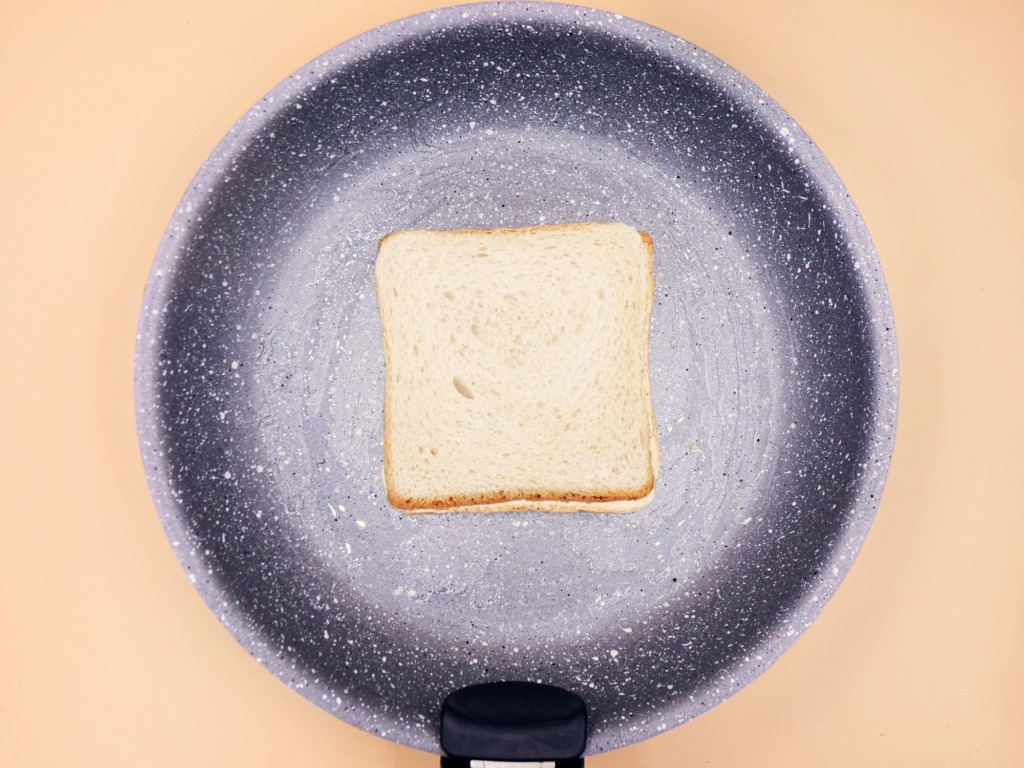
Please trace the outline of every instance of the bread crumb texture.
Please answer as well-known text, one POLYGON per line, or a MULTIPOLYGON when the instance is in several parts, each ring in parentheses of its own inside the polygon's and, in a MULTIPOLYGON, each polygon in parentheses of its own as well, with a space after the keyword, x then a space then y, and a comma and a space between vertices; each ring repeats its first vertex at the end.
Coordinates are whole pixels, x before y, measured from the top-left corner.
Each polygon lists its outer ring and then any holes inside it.
POLYGON ((385 352, 384 477, 389 502, 398 509, 413 512, 539 510, 625 512, 650 503, 657 470, 657 440, 648 374, 649 330, 653 288, 653 245, 647 235, 620 223, 594 223, 493 230, 401 231, 381 239, 375 273, 385 352))

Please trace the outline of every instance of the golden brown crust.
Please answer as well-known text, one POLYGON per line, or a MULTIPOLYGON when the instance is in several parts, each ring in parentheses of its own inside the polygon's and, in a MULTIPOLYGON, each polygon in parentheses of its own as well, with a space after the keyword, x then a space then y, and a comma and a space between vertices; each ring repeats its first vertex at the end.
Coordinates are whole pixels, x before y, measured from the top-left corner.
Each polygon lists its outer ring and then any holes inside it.
POLYGON ((469 512, 478 513, 531 511, 560 513, 569 512, 581 512, 613 514, 636 511, 645 507, 653 500, 654 492, 653 487, 651 492, 639 498, 602 502, 593 502, 585 503, 560 500, 535 502, 521 500, 485 505, 472 505, 456 507, 431 507, 402 510, 405 514, 439 514, 449 512, 469 512))
MULTIPOLYGON (((544 492, 518 490, 424 498, 400 496, 395 493, 389 433, 391 419, 390 376, 386 374, 384 397, 384 439, 383 474, 388 503, 406 513, 522 511, 548 511, 553 512, 586 511, 609 513, 635 511, 649 504, 653 498, 654 484, 658 474, 660 454, 653 411, 653 407, 649 408, 650 438, 648 478, 639 488, 614 493, 544 492)), ((474 235, 498 233, 528 234, 536 231, 557 229, 562 230, 586 229, 590 226, 617 222, 582 222, 576 223, 488 229, 431 230, 417 229, 401 230, 387 234, 378 240, 378 254, 385 241, 395 236, 405 234, 430 233, 450 235, 470 234, 474 235)), ((654 294, 653 261, 653 240, 648 233, 636 229, 641 238, 648 256, 647 326, 649 326, 654 294)), ((386 329, 381 324, 386 371, 391 368, 388 364, 391 352, 386 329)), ((650 403, 649 366, 649 344, 644 347, 645 368, 648 372, 646 398, 650 403)), ((378 306, 382 306, 379 280, 374 280, 378 306)))
POLYGON ((410 230, 403 230, 389 233, 381 237, 378 242, 377 250, 379 254, 381 248, 386 241, 396 235, 400 234, 404 231, 412 231, 410 230))
MULTIPOLYGON (((648 411, 649 419, 651 467, 654 479, 659 475, 660 467, 660 449, 651 396, 649 379, 650 373, 650 343, 643 347, 644 361, 644 366, 647 376, 645 396, 651 406, 648 411)), ((648 329, 650 326, 650 319, 653 307, 655 287, 654 278, 654 246, 653 239, 646 231, 637 230, 647 251, 648 263, 647 273, 648 283, 646 314, 646 322, 648 329)))
POLYGON ((649 254, 649 255, 653 255, 653 240, 651 236, 646 232, 641 230, 637 230, 649 254))
POLYGON ((655 478, 651 475, 642 487, 629 491, 601 493, 586 493, 571 491, 541 492, 518 489, 476 494, 455 494, 440 498, 393 497, 389 486, 388 495, 389 502, 397 508, 405 510, 417 509, 465 507, 511 503, 548 502, 570 502, 583 504, 628 501, 646 497, 653 488, 655 478))

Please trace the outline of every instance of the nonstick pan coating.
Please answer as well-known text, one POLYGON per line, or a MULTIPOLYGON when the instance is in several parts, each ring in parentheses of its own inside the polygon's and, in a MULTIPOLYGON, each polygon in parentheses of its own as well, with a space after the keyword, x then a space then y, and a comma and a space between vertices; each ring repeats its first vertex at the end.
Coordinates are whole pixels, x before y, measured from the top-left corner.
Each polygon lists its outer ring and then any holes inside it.
POLYGON ((137 351, 137 411, 143 458, 155 502, 177 554, 203 598, 237 639, 276 676, 324 709, 366 730, 403 744, 436 751, 438 707, 446 693, 470 683, 508 679, 543 681, 580 693, 590 707, 590 753, 638 741, 692 718, 741 688, 776 659, 819 612, 850 566, 876 509, 891 453, 898 390, 895 339, 884 281, 867 232, 839 179, 804 132, 758 88, 711 55, 660 30, 604 12, 533 3, 462 6, 391 23, 331 50, 284 81, 240 120, 198 173, 170 223, 146 290, 137 351), (378 238, 398 229, 520 226, 575 221, 621 221, 651 233, 655 244, 656 297, 651 328, 651 382, 662 452, 656 499, 647 510, 625 515, 509 513, 407 517, 386 505, 381 478, 383 357, 372 270, 378 238))

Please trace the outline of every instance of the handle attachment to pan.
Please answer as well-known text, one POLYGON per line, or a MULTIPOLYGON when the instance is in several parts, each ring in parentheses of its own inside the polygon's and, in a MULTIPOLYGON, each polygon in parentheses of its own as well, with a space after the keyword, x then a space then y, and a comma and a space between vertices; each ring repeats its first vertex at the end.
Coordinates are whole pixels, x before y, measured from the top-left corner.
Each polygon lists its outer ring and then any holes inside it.
POLYGON ((506 763, 519 764, 514 768, 526 768, 525 763, 546 768, 582 768, 587 729, 587 712, 585 703, 579 696, 559 687, 529 682, 507 681, 469 686, 450 693, 442 705, 440 737, 442 751, 441 768, 502 768, 506 763))

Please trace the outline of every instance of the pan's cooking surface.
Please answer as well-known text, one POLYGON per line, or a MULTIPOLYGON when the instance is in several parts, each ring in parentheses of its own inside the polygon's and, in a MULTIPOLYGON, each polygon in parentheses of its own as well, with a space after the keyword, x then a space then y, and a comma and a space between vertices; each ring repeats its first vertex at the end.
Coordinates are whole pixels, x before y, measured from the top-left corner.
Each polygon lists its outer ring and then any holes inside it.
POLYGON ((763 93, 715 58, 669 35, 616 15, 564 6, 516 4, 451 8, 388 25, 329 52, 279 86, 240 121, 195 178, 161 245, 146 296, 138 345, 137 402, 143 455, 156 503, 179 557, 204 598, 236 637, 277 676, 331 713, 398 742, 435 750, 437 712, 445 694, 470 682, 535 679, 581 693, 591 709, 591 752, 631 743, 689 719, 738 689, 770 664, 813 619, 846 571, 871 521, 888 466, 896 401, 895 344, 885 286, 867 234, 839 180, 803 132, 763 93), (381 479, 383 359, 371 268, 378 238, 396 229, 516 226, 589 220, 626 222, 654 237, 656 293, 651 337, 653 393, 662 453, 656 500, 647 510, 627 515, 517 513, 407 517, 385 504, 381 479))

